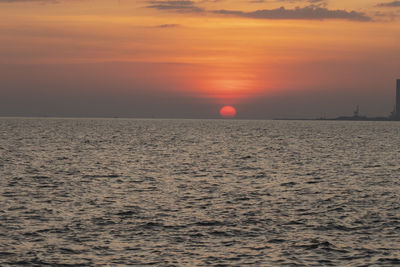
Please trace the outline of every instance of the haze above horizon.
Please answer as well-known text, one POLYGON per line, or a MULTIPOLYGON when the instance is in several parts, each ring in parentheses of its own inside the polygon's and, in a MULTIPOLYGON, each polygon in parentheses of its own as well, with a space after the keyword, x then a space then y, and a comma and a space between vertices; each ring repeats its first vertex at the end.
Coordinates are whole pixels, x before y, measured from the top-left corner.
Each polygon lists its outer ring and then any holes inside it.
POLYGON ((148 0, 138 1, 118 0, 77 1, 57 0, 0 0, 0 116, 81 116, 181 118, 218 118, 222 106, 234 106, 237 111, 236 118, 260 119, 282 117, 332 117, 351 114, 357 103, 365 116, 386 116, 394 107, 395 79, 400 77, 400 1, 370 0, 318 0, 272 0, 268 1, 240 0, 200 0, 196 1, 148 0))

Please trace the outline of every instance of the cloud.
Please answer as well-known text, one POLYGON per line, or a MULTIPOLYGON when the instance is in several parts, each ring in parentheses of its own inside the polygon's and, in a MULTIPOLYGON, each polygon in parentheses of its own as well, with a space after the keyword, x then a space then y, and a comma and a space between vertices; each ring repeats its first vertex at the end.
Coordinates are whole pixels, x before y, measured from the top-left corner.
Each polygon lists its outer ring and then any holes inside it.
MULTIPOLYGON (((222 15, 259 19, 268 19, 272 20, 280 19, 303 20, 314 20, 337 19, 341 19, 353 21, 372 21, 372 18, 362 12, 341 10, 331 10, 323 6, 316 5, 312 5, 304 7, 298 7, 294 9, 286 9, 284 6, 276 9, 267 9, 248 12, 233 10, 206 10, 196 5, 196 2, 187 0, 170 0, 162 1, 158 0, 156 1, 149 1, 147 8, 151 8, 161 10, 179 12, 211 13, 222 15)), ((323 4, 326 0, 306 0, 309 2, 323 4)), ((298 1, 296 0, 278 0, 282 2, 289 1, 298 1)), ((255 0, 261 2, 262 0, 255 0)))
POLYGON ((169 0, 165 1, 148 1, 149 5, 146 7, 161 10, 168 10, 178 12, 196 12, 196 13, 205 11, 204 9, 195 5, 195 2, 186 0, 169 0))
POLYGON ((270 3, 275 2, 293 4, 299 3, 302 4, 309 4, 309 6, 318 7, 327 7, 328 5, 328 0, 248 0, 249 3, 255 4, 270 3))
POLYGON ((263 3, 266 1, 264 0, 250 0, 249 3, 263 3))
POLYGON ((164 24, 156 26, 158 28, 173 28, 180 27, 180 25, 178 24, 164 24))
POLYGON ((250 3, 260 3, 277 2, 295 3, 303 2, 316 3, 325 3, 328 1, 326 0, 249 0, 250 3))
POLYGON ((32 2, 49 3, 57 3, 60 1, 56 0, 0 0, 0 3, 23 3, 32 2))
MULTIPOLYGON (((197 2, 189 0, 148 0, 146 8, 184 13, 212 13, 222 15, 241 17, 259 19, 265 19, 274 20, 279 19, 302 20, 314 20, 337 19, 341 19, 353 21, 372 21, 372 18, 362 12, 341 10, 331 10, 325 7, 326 0, 305 0, 308 2, 314 4, 304 7, 297 7, 293 9, 286 9, 284 6, 276 9, 265 9, 248 12, 233 10, 207 10, 201 7, 197 6, 197 2)), ((0 0, 0 3, 19 3, 30 2, 53 3, 59 2, 59 0, 0 0)), ((400 7, 400 1, 397 0, 392 2, 378 4, 379 7, 400 7)), ((281 2, 297 2, 302 0, 274 0, 281 2)), ((258 3, 267 2, 265 0, 252 0, 249 2, 258 3)), ((222 0, 201 0, 200 2, 218 2, 222 0)), ((175 27, 178 25, 160 25, 159 27, 167 28, 168 27, 175 27)))
POLYGON ((390 2, 380 3, 375 6, 379 7, 400 7, 400 1, 392 1, 394 2, 390 2))
POLYGON ((360 12, 353 11, 339 10, 330 10, 326 8, 320 7, 311 6, 307 6, 302 8, 298 7, 294 9, 286 9, 282 7, 276 9, 264 10, 257 10, 252 12, 248 12, 229 10, 216 10, 211 12, 222 15, 226 15, 249 18, 260 19, 280 19, 303 20, 313 20, 336 19, 341 19, 355 21, 371 21, 372 19, 364 13, 360 12))

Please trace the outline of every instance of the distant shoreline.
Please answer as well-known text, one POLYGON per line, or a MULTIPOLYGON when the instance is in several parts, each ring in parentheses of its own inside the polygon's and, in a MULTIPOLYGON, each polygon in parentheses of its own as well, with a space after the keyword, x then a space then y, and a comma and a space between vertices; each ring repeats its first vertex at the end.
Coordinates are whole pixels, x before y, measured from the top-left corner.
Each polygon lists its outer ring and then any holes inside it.
POLYGON ((272 120, 297 120, 302 121, 300 120, 309 121, 400 121, 400 119, 393 119, 385 117, 374 117, 376 118, 362 117, 357 118, 351 117, 339 117, 335 118, 310 118, 312 119, 306 118, 277 118, 272 120))
MULTIPOLYGON (((115 119, 128 120, 134 119, 132 120, 227 120, 227 119, 217 118, 177 118, 147 117, 106 117, 101 116, 97 117, 83 116, 82 117, 78 116, 75 117, 71 116, 0 116, 0 119, 79 119, 77 120, 84 119, 100 120, 104 119, 111 120, 115 119)), ((351 117, 339 117, 335 118, 267 118, 263 119, 257 118, 239 118, 229 119, 231 121, 252 120, 259 121, 257 120, 278 121, 400 121, 400 119, 394 119, 386 117, 361 117, 357 118, 351 117)))

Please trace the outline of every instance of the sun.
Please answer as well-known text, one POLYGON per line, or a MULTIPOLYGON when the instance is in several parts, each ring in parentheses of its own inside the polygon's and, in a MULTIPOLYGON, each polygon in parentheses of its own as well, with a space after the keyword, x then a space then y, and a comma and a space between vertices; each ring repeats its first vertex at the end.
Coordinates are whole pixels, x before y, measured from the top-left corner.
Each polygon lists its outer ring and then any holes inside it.
POLYGON ((225 106, 220 109, 220 115, 224 118, 234 118, 236 115, 236 111, 234 107, 230 106, 225 106))

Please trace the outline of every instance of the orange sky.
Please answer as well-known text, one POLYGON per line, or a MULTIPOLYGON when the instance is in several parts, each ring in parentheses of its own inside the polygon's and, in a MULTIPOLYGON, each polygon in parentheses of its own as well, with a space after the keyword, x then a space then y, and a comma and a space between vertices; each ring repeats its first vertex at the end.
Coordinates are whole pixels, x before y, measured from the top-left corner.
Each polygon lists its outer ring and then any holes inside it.
MULTIPOLYGON (((367 112, 383 113, 390 112, 394 79, 400 76, 400 2, 373 0, 290 1, 278 0, 259 1, 245 0, 196 1, 98 0, 53 0, 19 1, 0 1, 0 64, 4 67, 12 65, 12 70, 7 71, 6 84, 0 90, 7 95, 30 93, 45 94, 50 92, 61 95, 83 92, 89 94, 138 95, 150 92, 154 95, 178 95, 187 99, 200 98, 219 105, 238 105, 262 98, 275 97, 291 93, 295 94, 316 92, 322 96, 326 90, 327 96, 338 90, 343 97, 347 91, 353 96, 364 92, 365 98, 359 100, 372 106, 367 112), (97 74, 98 67, 81 67, 110 63, 114 65, 97 74), (385 95, 380 100, 380 107, 371 105, 377 95, 385 95), (76 69, 83 68, 81 73, 77 74, 67 66, 76 65, 76 69), (50 77, 46 76, 52 65, 57 66, 50 77), (105 80, 97 85, 99 74, 105 80), (34 66, 35 73, 23 66, 34 66)), ((328 112, 335 114, 348 107, 339 106, 336 110, 333 106, 328 112)), ((303 115, 316 115, 317 109, 303 115)))

